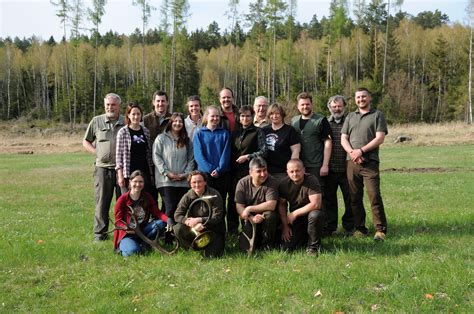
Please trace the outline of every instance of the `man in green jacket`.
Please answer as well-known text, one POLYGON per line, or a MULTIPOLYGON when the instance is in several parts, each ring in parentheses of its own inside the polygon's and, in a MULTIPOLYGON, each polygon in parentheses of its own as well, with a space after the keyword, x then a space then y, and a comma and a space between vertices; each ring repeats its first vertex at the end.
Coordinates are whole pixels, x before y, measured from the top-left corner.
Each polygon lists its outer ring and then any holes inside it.
POLYGON ((323 203, 322 209, 324 210, 325 179, 329 171, 329 161, 331 156, 332 144, 332 137, 330 125, 324 116, 313 112, 312 96, 306 92, 302 92, 297 97, 297 108, 300 114, 292 118, 291 123, 292 127, 296 129, 300 135, 301 139, 301 150, 300 157, 307 172, 313 174, 318 180, 321 187, 323 203))

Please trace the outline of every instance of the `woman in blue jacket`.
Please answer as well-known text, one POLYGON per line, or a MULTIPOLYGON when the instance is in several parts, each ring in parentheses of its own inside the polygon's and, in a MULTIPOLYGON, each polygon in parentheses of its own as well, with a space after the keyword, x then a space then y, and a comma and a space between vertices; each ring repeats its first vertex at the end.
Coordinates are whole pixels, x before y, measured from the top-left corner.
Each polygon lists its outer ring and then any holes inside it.
POLYGON ((193 144, 194 158, 196 162, 198 170, 207 174, 208 178, 207 184, 218 191, 221 195, 226 195, 227 189, 230 179, 229 173, 230 169, 231 144, 229 132, 225 129, 218 126, 220 121, 219 109, 215 106, 209 106, 206 109, 203 119, 203 126, 196 131, 194 135, 193 144))

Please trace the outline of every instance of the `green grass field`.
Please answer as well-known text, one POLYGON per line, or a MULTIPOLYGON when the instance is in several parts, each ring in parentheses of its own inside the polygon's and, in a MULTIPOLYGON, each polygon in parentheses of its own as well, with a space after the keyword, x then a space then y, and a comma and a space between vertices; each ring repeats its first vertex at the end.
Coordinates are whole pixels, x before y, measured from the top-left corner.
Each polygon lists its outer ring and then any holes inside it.
POLYGON ((304 252, 289 254, 277 251, 259 254, 250 258, 238 252, 234 243, 228 243, 225 258, 205 261, 197 252, 181 252, 174 256, 162 256, 156 253, 125 259, 112 253, 112 240, 93 244, 92 225, 93 217, 92 156, 87 154, 21 155, 0 155, 0 312, 10 313, 23 312, 199 312, 371 312, 474 312, 473 238, 474 145, 422 147, 405 145, 384 147, 381 151, 382 166, 382 192, 389 222, 389 233, 385 243, 375 243, 372 239, 330 238, 323 240, 325 251, 316 258, 307 256, 304 252))

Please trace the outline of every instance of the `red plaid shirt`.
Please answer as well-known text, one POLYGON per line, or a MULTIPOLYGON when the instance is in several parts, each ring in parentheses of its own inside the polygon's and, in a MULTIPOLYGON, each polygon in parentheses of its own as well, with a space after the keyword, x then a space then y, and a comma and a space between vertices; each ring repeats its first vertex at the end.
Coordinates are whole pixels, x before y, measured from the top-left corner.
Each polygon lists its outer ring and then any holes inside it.
MULTIPOLYGON (((115 170, 123 169, 123 174, 124 178, 129 178, 130 174, 130 164, 131 154, 130 156, 131 148, 131 136, 127 125, 119 130, 117 135, 116 148, 116 165, 115 170)), ((152 151, 150 139, 150 134, 149 130, 145 126, 141 126, 147 140, 147 150, 146 157, 149 168, 150 174, 153 174, 154 167, 151 153, 152 151)))

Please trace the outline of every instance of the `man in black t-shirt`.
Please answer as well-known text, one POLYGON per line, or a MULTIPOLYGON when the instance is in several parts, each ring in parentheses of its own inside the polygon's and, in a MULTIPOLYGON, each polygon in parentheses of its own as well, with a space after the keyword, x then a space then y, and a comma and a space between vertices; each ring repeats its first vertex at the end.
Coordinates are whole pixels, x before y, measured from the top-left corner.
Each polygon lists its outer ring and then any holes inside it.
POLYGON ((282 180, 279 185, 279 212, 282 223, 282 231, 283 249, 290 251, 306 245, 308 255, 316 256, 321 249, 321 241, 324 225, 325 216, 321 208, 321 190, 317 178, 311 174, 305 174, 305 168, 302 161, 298 159, 291 159, 287 164, 287 171, 288 177, 282 180), (287 205, 289 205, 289 213, 287 210, 287 205))

